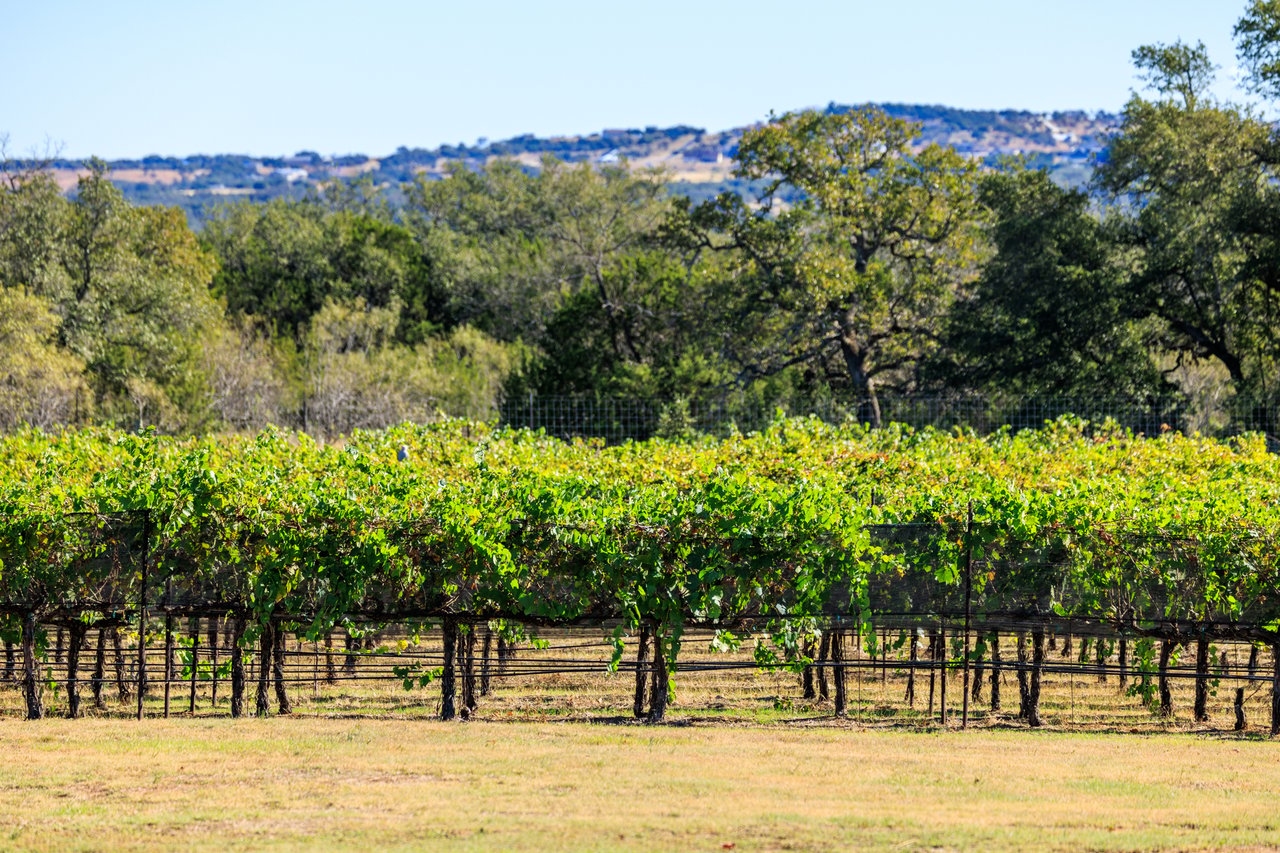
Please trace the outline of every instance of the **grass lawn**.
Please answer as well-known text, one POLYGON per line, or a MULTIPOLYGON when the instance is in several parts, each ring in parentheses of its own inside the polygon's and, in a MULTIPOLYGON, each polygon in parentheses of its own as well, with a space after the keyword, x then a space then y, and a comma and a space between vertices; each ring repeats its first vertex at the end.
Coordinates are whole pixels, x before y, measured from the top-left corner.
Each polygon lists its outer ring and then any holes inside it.
POLYGON ((718 723, 662 726, 573 722, 478 722, 446 724, 425 720, 296 717, 265 720, 191 719, 0 720, 1 850, 189 849, 193 850, 396 849, 637 849, 646 850, 1037 849, 1273 848, 1280 843, 1280 743, 1255 738, 1177 733, 1152 735, 976 730, 970 732, 718 723))

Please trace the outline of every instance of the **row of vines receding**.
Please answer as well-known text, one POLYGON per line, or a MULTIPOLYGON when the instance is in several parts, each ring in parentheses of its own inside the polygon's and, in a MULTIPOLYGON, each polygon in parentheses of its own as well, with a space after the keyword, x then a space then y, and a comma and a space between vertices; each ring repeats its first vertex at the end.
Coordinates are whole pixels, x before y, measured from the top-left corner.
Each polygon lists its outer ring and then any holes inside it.
POLYGON ((1271 681, 1273 730, 1280 721, 1280 672, 1260 672, 1258 653, 1280 662, 1280 600, 1277 567, 1279 464, 1260 438, 1220 442, 1168 433, 1153 438, 1064 418, 1039 431, 988 436, 791 420, 744 437, 607 446, 456 422, 356 434, 338 448, 285 432, 175 440, 103 430, 17 433, 0 439, 0 633, 31 718, 44 714, 40 694, 50 682, 67 687, 71 715, 79 712, 80 652, 91 648, 98 691, 112 665, 142 713, 154 637, 165 637, 161 679, 166 691, 177 681, 172 647, 182 645, 193 680, 223 674, 230 684, 232 714, 245 712, 245 659, 257 659, 258 710, 266 713, 265 684, 273 678, 279 707, 288 709, 287 638, 309 643, 314 654, 335 635, 358 638, 364 625, 393 625, 436 644, 418 661, 398 661, 387 674, 418 688, 438 680, 442 717, 473 712, 475 671, 491 643, 514 644, 554 628, 592 629, 613 650, 598 667, 635 672, 635 713, 661 720, 690 631, 711 632, 707 645, 766 670, 793 669, 801 680, 830 672, 837 714, 845 713, 844 673, 859 667, 897 668, 958 667, 977 684, 983 665, 1018 675, 1022 716, 1036 726, 1039 679, 1054 668, 1046 647, 1069 634, 1094 645, 1100 675, 1111 667, 1159 713, 1170 713, 1169 679, 1194 678, 1198 718, 1219 645, 1253 649, 1243 681, 1271 681), (1197 664, 1181 673, 1179 650, 1193 648, 1197 664), (122 632, 136 649, 126 680, 122 632), (49 654, 59 660, 61 677, 48 677, 49 654))

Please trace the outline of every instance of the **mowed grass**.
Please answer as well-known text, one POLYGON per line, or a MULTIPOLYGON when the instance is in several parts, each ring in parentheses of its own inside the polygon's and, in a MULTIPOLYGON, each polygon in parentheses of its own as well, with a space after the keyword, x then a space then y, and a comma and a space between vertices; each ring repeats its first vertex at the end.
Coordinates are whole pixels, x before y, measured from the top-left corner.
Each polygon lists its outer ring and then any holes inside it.
MULTIPOLYGON (((397 679, 324 682, 324 666, 310 648, 291 662, 292 717, 229 720, 225 682, 216 706, 201 683, 195 717, 188 716, 186 685, 172 686, 172 719, 162 719, 162 690, 154 686, 143 723, 108 688, 106 710, 86 709, 87 719, 24 722, 19 692, 0 684, 0 850, 145 850, 462 849, 816 850, 1013 849, 1055 850, 1274 849, 1280 845, 1280 740, 1266 738, 1269 683, 1256 681, 1247 688, 1249 729, 1231 732, 1233 682, 1224 679, 1211 698, 1209 723, 1190 721, 1191 682, 1175 681, 1175 719, 1159 719, 1135 697, 1089 675, 1056 673, 1045 678, 1045 730, 1032 731, 1016 718, 1017 680, 1006 672, 1002 713, 975 702, 969 732, 956 731, 963 681, 957 671, 949 679, 950 729, 927 713, 929 675, 918 674, 916 707, 903 703, 906 672, 849 673, 850 718, 836 721, 829 701, 804 700, 796 674, 745 669, 678 672, 669 725, 649 726, 630 719, 632 676, 595 670, 497 678, 472 722, 439 723, 437 685, 405 691, 397 679)), ((516 666, 599 655, 566 634, 551 651, 521 650, 516 666)), ((45 692, 50 713, 65 713, 65 694, 45 692)), ((718 659, 691 642, 682 661, 718 659)), ((361 671, 377 672, 377 657, 361 661, 361 671)))
POLYGON ((962 732, 709 725, 664 726, 476 721, 450 724, 421 720, 293 718, 263 720, 193 719, 0 721, 2 850, 212 850, 523 849, 782 850, 1271 848, 1280 845, 1280 742, 1180 734, 1124 735, 985 730, 962 732))

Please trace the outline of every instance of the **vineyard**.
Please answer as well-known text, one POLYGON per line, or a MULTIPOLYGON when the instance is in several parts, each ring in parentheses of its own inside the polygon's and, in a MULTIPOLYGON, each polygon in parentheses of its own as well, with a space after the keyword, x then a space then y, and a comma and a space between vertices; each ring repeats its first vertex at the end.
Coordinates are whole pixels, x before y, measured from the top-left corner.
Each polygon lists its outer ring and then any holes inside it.
POLYGON ((343 681, 382 680, 444 719, 475 714, 492 691, 554 677, 562 685, 612 677, 606 704, 628 716, 662 720, 679 684, 714 684, 707 701, 755 681, 840 717, 869 706, 861 691, 965 726, 978 707, 1001 708, 1001 684, 1017 685, 1006 703, 1029 726, 1043 724, 1042 699, 1063 676, 1105 682, 1159 720, 1181 713, 1185 691, 1195 720, 1205 721, 1223 686, 1238 729, 1259 709, 1280 728, 1279 460, 1258 436, 1223 442, 1166 432, 1148 437, 1064 417, 1039 430, 990 436, 785 419, 748 436, 608 445, 457 421, 355 434, 339 447, 283 431, 179 440, 104 430, 14 433, 0 440, 0 609, 7 683, 17 684, 27 718, 43 717, 51 695, 72 718, 113 696, 137 715, 195 709, 196 699, 237 715, 290 710, 294 698, 343 681))

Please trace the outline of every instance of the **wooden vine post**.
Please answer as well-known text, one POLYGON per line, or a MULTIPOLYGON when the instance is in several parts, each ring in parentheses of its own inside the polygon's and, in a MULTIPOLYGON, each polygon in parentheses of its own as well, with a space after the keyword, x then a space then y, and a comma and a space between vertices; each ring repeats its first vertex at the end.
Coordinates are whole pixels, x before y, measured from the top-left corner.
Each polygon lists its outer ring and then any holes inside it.
POLYGON ((1271 736, 1280 735, 1280 638, 1272 641, 1273 668, 1271 716, 1271 736))
POLYGON ((148 581, 148 570, 151 533, 151 510, 144 510, 144 529, 142 563, 140 581, 138 618, 139 626, 138 653, 136 695, 137 693, 136 719, 141 720, 143 716, 143 701, 146 690, 146 624, 147 620, 146 601, 146 592, 148 581))
POLYGON ((946 726, 948 719, 947 692, 947 684, 949 664, 949 656, 947 648, 947 638, 945 625, 940 620, 937 649, 937 654, 940 671, 939 720, 941 725, 946 726))
POLYGON ((969 711, 970 659, 970 636, 972 616, 972 542, 973 508, 971 500, 968 507, 965 542, 965 593, 964 638, 963 645, 964 651, 962 723, 961 728, 967 729, 969 711))
POLYGON ((198 625, 192 619, 191 642, 191 662, 190 685, 189 715, 194 716, 196 704, 198 669, 198 658, 199 636, 198 625))

